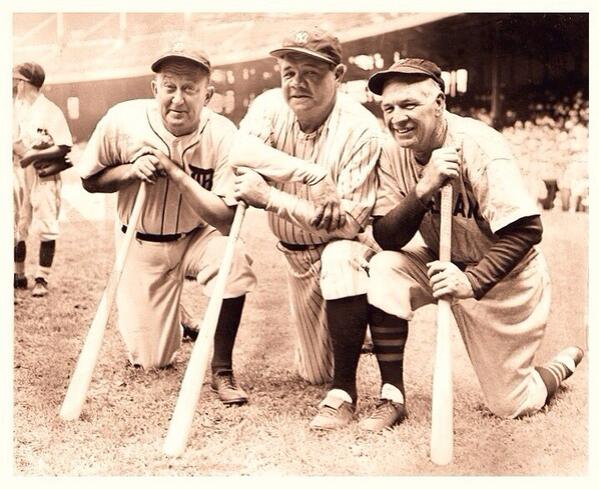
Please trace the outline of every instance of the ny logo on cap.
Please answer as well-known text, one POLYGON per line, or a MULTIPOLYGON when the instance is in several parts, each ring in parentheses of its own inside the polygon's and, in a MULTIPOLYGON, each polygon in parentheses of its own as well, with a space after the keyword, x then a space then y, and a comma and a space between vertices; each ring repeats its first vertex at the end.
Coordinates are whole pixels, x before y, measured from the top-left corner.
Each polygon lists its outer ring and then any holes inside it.
POLYGON ((173 44, 172 49, 173 52, 183 52, 185 48, 185 46, 183 42, 180 41, 173 44))
POLYGON ((301 31, 296 34, 295 38, 295 42, 298 44, 303 45, 307 43, 309 35, 307 31, 301 31))

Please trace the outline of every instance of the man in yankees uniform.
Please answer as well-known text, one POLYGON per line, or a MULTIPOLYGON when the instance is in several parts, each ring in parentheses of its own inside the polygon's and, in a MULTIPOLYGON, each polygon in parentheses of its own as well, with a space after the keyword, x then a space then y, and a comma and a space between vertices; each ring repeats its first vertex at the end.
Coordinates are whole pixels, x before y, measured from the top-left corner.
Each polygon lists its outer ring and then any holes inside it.
POLYGON ((40 238, 39 263, 35 273, 35 284, 32 291, 33 297, 42 297, 48 293, 48 281, 56 249, 56 242, 59 232, 59 224, 58 220, 61 201, 61 181, 60 172, 72 166, 66 157, 72 147, 72 138, 65 118, 61 110, 40 92, 45 80, 45 73, 42 67, 34 62, 27 62, 14 66, 13 73, 13 161, 15 216, 15 237, 14 258, 15 262, 14 289, 27 289, 27 279, 25 274, 26 242, 32 223, 40 238))
MULTIPOLYGON (((170 365, 183 337, 179 304, 184 278, 195 275, 209 296, 221 262, 237 201, 232 198, 233 173, 227 159, 236 128, 230 121, 206 108, 214 89, 209 84, 211 65, 205 54, 182 42, 176 42, 170 50, 156 59, 151 67, 156 74, 151 83, 154 99, 126 101, 111 108, 98 124, 84 152, 78 168, 84 187, 91 192, 118 192, 116 242, 122 241, 141 181, 147 184, 147 196, 135 239, 128 254, 117 294, 118 324, 132 364, 147 368, 164 367, 170 365)), ((250 268, 251 260, 239 243, 236 250, 215 335, 212 365, 212 387, 225 404, 244 404, 248 398, 244 390, 237 386, 233 374, 232 353, 246 295, 255 286, 255 278, 250 268)))
POLYGON ((362 421, 364 429, 379 430, 400 423, 405 417, 403 370, 403 353, 410 320, 415 310, 442 297, 450 297, 455 318, 488 406, 499 417, 512 418, 536 412, 546 404, 564 379, 571 375, 584 354, 578 347, 566 348, 547 364, 535 367, 532 361, 545 332, 550 300, 550 282, 545 260, 536 245, 541 240, 542 226, 536 205, 527 193, 516 162, 506 142, 498 132, 481 122, 449 113, 445 109, 444 83, 437 65, 427 60, 406 58, 369 78, 369 89, 382 97, 382 108, 386 124, 392 136, 384 146, 378 171, 380 182, 375 209, 374 236, 384 250, 371 259, 368 298, 374 309, 370 325, 382 379, 381 401, 372 416, 362 421), (439 188, 449 180, 453 188, 452 262, 438 261, 440 206, 439 188), (421 233, 425 245, 404 247, 417 231, 421 233))
MULTIPOLYGON (((309 382, 317 384, 332 381, 332 387, 319 407, 319 412, 309 425, 315 429, 332 429, 344 426, 352 420, 357 398, 355 376, 367 323, 366 278, 365 264, 373 252, 364 233, 375 198, 375 167, 380 153, 381 133, 375 117, 357 102, 337 90, 347 67, 341 63, 341 48, 338 38, 318 28, 297 32, 283 42, 283 46, 270 53, 278 59, 282 82, 281 88, 267 91, 254 100, 240 126, 240 131, 256 137, 268 145, 302 160, 326 182, 330 182, 329 201, 322 205, 317 196, 319 186, 277 179, 276 172, 256 160, 250 167, 237 165, 236 196, 254 206, 267 209, 270 228, 280 241, 277 247, 286 257, 292 316, 297 332, 296 364, 300 376, 309 382)), ((232 165, 239 163, 231 156, 232 165)))

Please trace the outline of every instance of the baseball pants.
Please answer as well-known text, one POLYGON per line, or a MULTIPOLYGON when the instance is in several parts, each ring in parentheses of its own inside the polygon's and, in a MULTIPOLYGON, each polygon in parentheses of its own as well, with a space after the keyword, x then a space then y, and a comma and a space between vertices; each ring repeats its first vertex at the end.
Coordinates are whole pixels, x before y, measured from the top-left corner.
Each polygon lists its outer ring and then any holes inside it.
POLYGON ((302 378, 313 384, 320 384, 330 381, 333 375, 333 351, 326 318, 325 300, 331 300, 363 294, 367 292, 367 273, 368 259, 376 252, 367 245, 357 241, 339 240, 304 250, 296 251, 288 250, 279 243, 278 248, 285 256, 287 263, 288 288, 292 319, 295 325, 297 339, 295 362, 298 373, 302 378))
MULTIPOLYGON (((499 417, 512 418, 536 412, 545 404, 547 390, 539 375, 534 368, 533 360, 545 332, 550 306, 550 281, 547 267, 543 256, 538 252, 521 264, 493 288, 480 300, 470 299, 453 301, 452 308, 457 324, 489 409, 499 417)), ((368 302, 388 313, 410 321, 416 309, 428 304, 435 303, 428 280, 426 263, 438 259, 426 246, 409 250, 405 249, 400 252, 384 251, 373 257, 370 262, 370 277, 368 291, 368 302)))
MULTIPOLYGON (((228 238, 210 226, 192 231, 174 242, 153 242, 134 239, 128 254, 117 293, 118 326, 127 348, 130 362, 146 368, 167 366, 171 363, 181 343, 181 331, 179 305, 185 277, 197 277, 197 281, 204 286, 204 293, 210 297, 223 256, 228 238)), ((238 240, 231 269, 223 298, 239 297, 253 290, 257 280, 251 269, 252 260, 246 252, 243 244, 238 240)), ((117 250, 124 236, 119 225, 115 232, 117 250)))
POLYGON ((40 178, 31 164, 21 172, 15 171, 15 183, 19 185, 18 194, 19 203, 16 211, 19 217, 15 216, 18 240, 25 241, 31 231, 39 235, 41 241, 52 241, 57 239, 59 234, 59 215, 61 204, 61 190, 62 182, 59 175, 40 178))

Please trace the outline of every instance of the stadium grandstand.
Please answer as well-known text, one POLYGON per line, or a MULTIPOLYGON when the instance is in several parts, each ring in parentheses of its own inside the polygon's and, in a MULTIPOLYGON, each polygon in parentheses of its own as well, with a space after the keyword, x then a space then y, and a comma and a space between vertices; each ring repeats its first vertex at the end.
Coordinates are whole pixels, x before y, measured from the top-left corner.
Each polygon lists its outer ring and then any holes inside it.
POLYGON ((430 13, 364 12, 291 14, 285 13, 116 13, 18 13, 13 16, 13 62, 38 61, 47 71, 46 95, 64 109, 76 141, 85 142, 101 115, 115 103, 128 99, 150 97, 150 64, 156 53, 178 38, 191 38, 209 54, 214 67, 213 80, 216 90, 210 107, 238 123, 254 97, 280 83, 275 60, 267 55, 288 34, 304 26, 316 25, 335 32, 343 44, 345 62, 349 69, 343 88, 380 117, 378 103, 366 89, 366 81, 371 74, 402 57, 427 57, 436 61, 444 71, 448 106, 452 110, 479 118, 500 129, 505 128, 512 141, 527 141, 517 147, 524 152, 525 173, 535 180, 545 180, 547 191, 538 193, 545 207, 553 206, 553 195, 566 168, 586 150, 588 115, 589 19, 586 13, 430 13), (532 139, 548 137, 546 148, 560 143, 559 151, 547 151, 535 166, 532 139))

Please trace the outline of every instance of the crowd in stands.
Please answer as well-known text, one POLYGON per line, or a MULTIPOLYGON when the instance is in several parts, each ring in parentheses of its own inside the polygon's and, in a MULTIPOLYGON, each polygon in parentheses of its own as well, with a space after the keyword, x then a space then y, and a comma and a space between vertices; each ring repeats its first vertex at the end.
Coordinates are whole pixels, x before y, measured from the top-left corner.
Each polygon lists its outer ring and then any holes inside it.
MULTIPOLYGON (((507 110, 505 114, 503 132, 520 164, 521 171, 531 192, 537 199, 540 206, 545 209, 554 208, 554 202, 559 196, 561 210, 586 211, 588 207, 588 102, 581 91, 577 91, 573 96, 564 96, 560 99, 552 100, 551 96, 546 98, 549 102, 531 102, 519 113, 514 110, 507 110)), ((488 109, 474 107, 467 110, 456 107, 449 110, 493 124, 488 109)))

